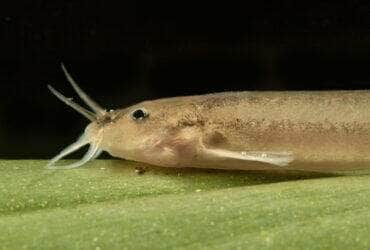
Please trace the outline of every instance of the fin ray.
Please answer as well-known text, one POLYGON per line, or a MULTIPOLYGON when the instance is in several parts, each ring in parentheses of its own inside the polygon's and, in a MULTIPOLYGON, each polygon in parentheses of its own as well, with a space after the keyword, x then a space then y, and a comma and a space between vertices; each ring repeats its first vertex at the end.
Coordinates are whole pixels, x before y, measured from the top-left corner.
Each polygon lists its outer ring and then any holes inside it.
POLYGON ((268 163, 273 165, 282 166, 287 166, 290 162, 294 160, 292 153, 288 152, 274 152, 252 151, 233 151, 221 149, 205 149, 208 154, 214 156, 222 158, 237 159, 237 160, 254 161, 268 163))

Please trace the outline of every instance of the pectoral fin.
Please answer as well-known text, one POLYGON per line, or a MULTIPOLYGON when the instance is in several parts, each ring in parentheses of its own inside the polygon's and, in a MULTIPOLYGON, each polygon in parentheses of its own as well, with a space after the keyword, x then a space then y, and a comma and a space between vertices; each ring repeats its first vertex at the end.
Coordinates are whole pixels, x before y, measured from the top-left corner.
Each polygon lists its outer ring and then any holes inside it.
POLYGON ((205 149, 206 154, 210 156, 215 157, 222 159, 233 159, 238 160, 253 161, 267 163, 274 165, 281 166, 285 166, 289 164, 294 159, 292 153, 288 152, 275 152, 253 151, 234 151, 222 149, 209 149, 205 149))

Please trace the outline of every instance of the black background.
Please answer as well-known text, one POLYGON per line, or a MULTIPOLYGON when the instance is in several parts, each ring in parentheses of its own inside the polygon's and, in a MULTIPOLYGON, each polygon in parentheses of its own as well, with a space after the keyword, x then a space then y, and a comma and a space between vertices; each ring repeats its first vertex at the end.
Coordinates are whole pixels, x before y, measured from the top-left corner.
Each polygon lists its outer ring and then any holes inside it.
POLYGON ((103 106, 109 109, 121 107, 143 100, 170 96, 196 94, 232 90, 370 89, 370 1, 321 1, 317 3, 310 1, 246 1, 242 5, 227 1, 220 2, 162 1, 71 1, 30 0, 0 3, 0 158, 49 158, 76 139, 82 132, 88 121, 56 99, 46 88, 46 84, 51 84, 67 96, 75 96, 63 75, 59 64, 63 62, 84 90, 103 106))

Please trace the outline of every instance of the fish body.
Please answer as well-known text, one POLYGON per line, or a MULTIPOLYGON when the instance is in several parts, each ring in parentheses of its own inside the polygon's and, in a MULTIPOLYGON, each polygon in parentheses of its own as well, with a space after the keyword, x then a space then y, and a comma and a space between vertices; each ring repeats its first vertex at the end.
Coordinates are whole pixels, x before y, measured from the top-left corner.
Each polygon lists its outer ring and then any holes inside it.
POLYGON ((116 121, 118 126, 111 125, 118 135, 112 131, 112 137, 102 143, 101 147, 114 156, 164 166, 234 169, 271 169, 279 168, 301 170, 347 170, 370 167, 370 91, 364 90, 354 91, 263 91, 229 92, 195 96, 177 97, 143 102, 128 108, 116 111, 119 117, 129 116, 135 109, 145 108, 150 114, 148 118, 134 125, 142 132, 133 132, 136 138, 143 137, 141 151, 136 151, 141 145, 133 145, 132 155, 127 147, 120 146, 119 140, 126 140, 130 137, 127 133, 127 123, 131 122, 129 118, 116 121), (271 162, 244 159, 245 154, 267 159, 271 158, 271 162), (157 147, 153 147, 153 140, 157 142, 157 147), (283 164, 279 164, 279 160, 283 160, 283 164), (214 150, 212 155, 208 150, 214 150))
POLYGON ((81 161, 64 167, 67 168, 77 167, 97 157, 103 150, 116 157, 167 167, 189 167, 248 170, 271 169, 283 169, 317 171, 349 170, 370 168, 370 90, 336 91, 251 91, 229 92, 192 96, 174 97, 142 102, 126 108, 108 111, 104 110, 82 91, 63 67, 67 78, 80 96, 91 108, 93 112, 85 110, 62 95, 51 87, 51 91, 61 100, 78 111, 92 121, 87 127, 79 140, 68 147, 50 161, 49 166, 53 167, 59 159, 85 145, 90 144, 89 150, 81 161))

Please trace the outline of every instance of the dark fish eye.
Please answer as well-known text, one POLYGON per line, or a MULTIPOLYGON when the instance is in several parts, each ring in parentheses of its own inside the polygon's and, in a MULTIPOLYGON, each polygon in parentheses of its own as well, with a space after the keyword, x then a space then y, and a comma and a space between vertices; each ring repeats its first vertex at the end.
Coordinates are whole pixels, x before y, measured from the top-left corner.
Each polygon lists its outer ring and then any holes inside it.
POLYGON ((145 109, 141 108, 139 109, 135 109, 137 110, 133 111, 131 115, 133 120, 142 120, 142 119, 147 117, 149 114, 145 109))

